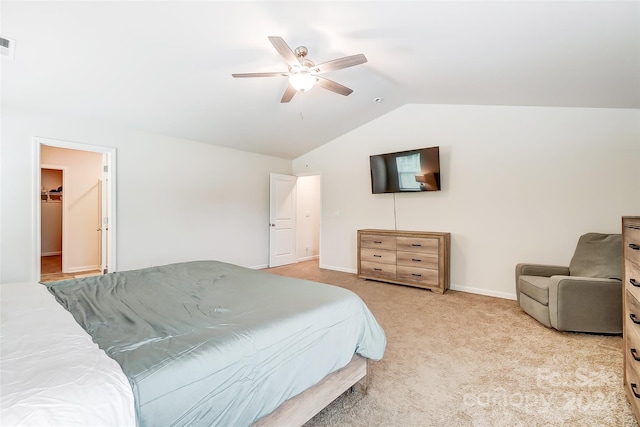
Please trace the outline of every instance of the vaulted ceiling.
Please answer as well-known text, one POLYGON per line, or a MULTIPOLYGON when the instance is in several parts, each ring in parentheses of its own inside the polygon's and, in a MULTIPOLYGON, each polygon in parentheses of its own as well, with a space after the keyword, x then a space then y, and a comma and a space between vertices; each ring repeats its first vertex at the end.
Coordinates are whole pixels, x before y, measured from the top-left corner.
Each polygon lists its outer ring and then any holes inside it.
POLYGON ((407 103, 616 108, 640 108, 640 1, 603 1, 324 1, 272 2, 217 1, 61 2, 1 1, 1 35, 15 40, 15 59, 2 58, 2 106, 31 109, 42 113, 101 120, 105 123, 292 159, 407 103), (317 63, 363 52, 368 63, 329 73, 325 76, 355 91, 347 97, 319 88, 295 96, 290 103, 279 103, 288 81, 283 77, 233 79, 231 73, 286 71, 288 67, 268 40, 268 36, 282 36, 292 49, 302 44, 309 49, 308 57, 317 63))

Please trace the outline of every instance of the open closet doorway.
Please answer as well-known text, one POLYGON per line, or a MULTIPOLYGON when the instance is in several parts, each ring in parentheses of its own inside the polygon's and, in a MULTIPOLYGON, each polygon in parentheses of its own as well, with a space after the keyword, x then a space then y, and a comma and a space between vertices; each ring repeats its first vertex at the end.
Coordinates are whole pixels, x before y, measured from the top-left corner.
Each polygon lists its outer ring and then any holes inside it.
POLYGON ((42 282, 57 280, 62 278, 62 244, 63 210, 64 167, 57 165, 41 164, 41 187, 40 200, 41 222, 41 267, 40 278, 42 282))
POLYGON ((320 254, 321 192, 320 179, 320 175, 306 175, 304 176, 299 176, 297 182, 297 215, 298 221, 296 241, 297 239, 297 261, 319 260, 320 254))
POLYGON ((320 175, 291 176, 271 173, 270 178, 270 204, 269 267, 275 267, 314 259, 319 260, 320 254, 321 193, 320 180, 320 175))
POLYGON ((100 274, 115 270, 115 188, 114 177, 115 149, 43 138, 35 138, 36 168, 37 197, 35 229, 37 258, 35 275, 43 282, 100 274))

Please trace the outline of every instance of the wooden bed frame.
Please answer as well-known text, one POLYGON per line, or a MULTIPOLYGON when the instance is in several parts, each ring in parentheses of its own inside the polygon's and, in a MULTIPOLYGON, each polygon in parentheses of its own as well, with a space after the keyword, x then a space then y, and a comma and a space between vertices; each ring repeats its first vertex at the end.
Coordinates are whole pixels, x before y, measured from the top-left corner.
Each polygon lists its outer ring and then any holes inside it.
POLYGON ((286 401, 272 413, 265 416, 252 425, 252 427, 273 427, 285 425, 295 426, 301 426, 343 393, 350 388, 363 394, 367 394, 368 382, 369 364, 367 359, 356 354, 345 367, 328 375, 315 385, 298 395, 286 401))

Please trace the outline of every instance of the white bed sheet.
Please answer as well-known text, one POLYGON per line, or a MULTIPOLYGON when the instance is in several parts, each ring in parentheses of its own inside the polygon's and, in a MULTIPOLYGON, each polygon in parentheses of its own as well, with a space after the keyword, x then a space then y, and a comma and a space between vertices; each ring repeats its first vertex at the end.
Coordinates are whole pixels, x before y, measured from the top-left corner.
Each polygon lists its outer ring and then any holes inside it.
POLYGON ((5 426, 135 426, 134 399, 130 384, 117 362, 109 357, 92 342, 91 338, 76 322, 70 313, 61 306, 42 284, 35 283, 0 284, 0 425, 5 426))

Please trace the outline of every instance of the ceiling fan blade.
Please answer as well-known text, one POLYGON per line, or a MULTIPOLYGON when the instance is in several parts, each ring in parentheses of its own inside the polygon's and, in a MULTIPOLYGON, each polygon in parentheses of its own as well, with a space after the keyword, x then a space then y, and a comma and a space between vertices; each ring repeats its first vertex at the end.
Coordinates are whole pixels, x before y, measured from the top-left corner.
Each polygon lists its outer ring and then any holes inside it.
POLYGON ((297 92, 292 86, 288 84, 286 89, 282 97, 281 102, 282 103, 286 103, 290 102, 293 97, 296 93, 297 92))
POLYGON ((350 95, 354 91, 349 88, 331 80, 318 76, 317 79, 316 85, 333 92, 346 96, 350 95))
POLYGON ((260 73, 238 73, 232 74, 232 77, 236 78, 257 77, 268 77, 285 76, 289 74, 285 72, 262 72, 260 73))
POLYGON ((358 54, 325 62, 317 65, 312 68, 315 74, 320 74, 341 69, 350 67, 362 64, 368 62, 364 54, 358 54))
POLYGON ((281 37, 273 36, 268 36, 269 40, 281 56, 289 66, 300 65, 300 62, 295 54, 281 37))

